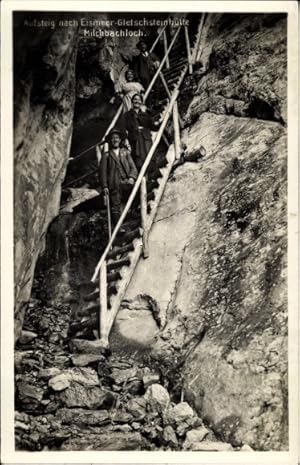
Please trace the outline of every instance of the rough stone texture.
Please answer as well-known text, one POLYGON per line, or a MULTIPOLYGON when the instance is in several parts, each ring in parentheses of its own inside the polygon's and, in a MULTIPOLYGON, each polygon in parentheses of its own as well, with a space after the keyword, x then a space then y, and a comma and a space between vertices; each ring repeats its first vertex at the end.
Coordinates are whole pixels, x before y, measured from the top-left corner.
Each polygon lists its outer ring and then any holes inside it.
POLYGON ((162 386, 158 384, 152 384, 147 390, 144 396, 144 398, 147 402, 147 403, 150 407, 152 410, 162 412, 167 409, 170 403, 170 399, 168 391, 162 386))
POLYGON ((173 425, 177 425, 176 426, 195 415, 193 409, 189 406, 187 402, 181 402, 173 407, 169 408, 166 414, 167 421, 173 425))
POLYGON ((29 331, 23 330, 19 339, 19 343, 22 344, 26 344, 30 342, 37 337, 37 334, 31 331, 29 331))
POLYGON ((69 451, 79 450, 77 451, 99 450, 145 450, 147 442, 138 432, 127 433, 117 432, 110 432, 107 434, 92 434, 90 433, 77 438, 72 438, 64 442, 60 450, 69 451))
POLYGON ((70 387, 66 389, 59 394, 59 399, 66 407, 70 408, 77 407, 81 407, 90 409, 105 408, 110 407, 114 403, 115 397, 110 391, 107 391, 98 387, 91 387, 82 385, 78 383, 73 382, 70 387))
POLYGON ((204 427, 199 427, 201 428, 194 429, 187 432, 185 441, 184 441, 183 445, 183 449, 188 450, 193 450, 196 444, 202 441, 208 435, 209 431, 204 427))
POLYGON ((61 183, 64 178, 71 140, 73 113, 75 98, 75 83, 74 79, 77 37, 77 28, 63 28, 52 31, 45 29, 27 28, 23 25, 22 16, 15 30, 14 65, 15 72, 14 107, 14 229, 15 277, 15 337, 18 338, 23 323, 24 305, 29 300, 36 261, 39 254, 44 245, 44 239, 49 223, 58 213, 61 189, 61 183))
POLYGON ((143 376, 143 383, 146 390, 150 385, 157 383, 159 383, 160 379, 160 378, 159 374, 154 373, 150 373, 143 376))
POLYGON ((70 357, 74 366, 84 367, 85 366, 94 364, 105 360, 105 358, 103 355, 91 354, 82 354, 78 355, 74 355, 70 357))
POLYGON ((49 387, 56 391, 61 391, 69 387, 72 382, 75 382, 87 386, 99 386, 99 381, 97 373, 91 368, 80 368, 76 367, 65 370, 59 374, 50 379, 48 383, 49 387))
POLYGON ((151 347, 159 330, 158 323, 160 322, 156 320, 156 314, 157 306, 155 301, 146 295, 139 295, 133 300, 127 300, 123 301, 122 306, 116 317, 114 329, 110 342, 112 349, 118 348, 125 344, 126 346, 133 342, 140 347, 140 349, 151 347))
POLYGON ((257 450, 284 449, 287 444, 287 362, 286 241, 286 130, 280 123, 256 119, 204 113, 194 125, 183 133, 183 141, 191 152, 203 143, 207 151, 206 157, 197 163, 188 163, 176 169, 172 181, 167 184, 156 222, 150 236, 150 258, 137 264, 138 273, 128 292, 131 298, 143 292, 157 298, 165 296, 164 306, 159 306, 167 321, 154 352, 161 355, 163 362, 170 353, 170 360, 176 363, 174 354, 180 354, 181 364, 187 358, 183 374, 185 398, 223 439, 235 445, 248 444, 257 450), (174 237, 177 244, 185 244, 168 256, 167 252, 174 237), (186 216, 192 216, 188 229, 182 227, 183 209, 187 211, 186 216), (155 284, 151 285, 151 276, 155 276, 155 284), (157 247, 152 237, 157 237, 157 247))
POLYGON ((42 388, 26 382, 27 381, 21 381, 17 383, 17 405, 21 410, 30 411, 34 411, 39 408, 44 394, 44 390, 42 388))
POLYGON ((60 421, 61 420, 62 424, 75 424, 79 426, 100 426, 105 425, 112 422, 115 423, 127 423, 131 421, 133 417, 129 414, 125 412, 118 410, 114 411, 114 410, 109 411, 105 410, 89 410, 77 408, 69 409, 64 408, 57 411, 56 415, 60 421))
POLYGON ((178 440, 176 436, 176 434, 172 426, 169 425, 165 427, 163 431, 163 438, 164 440, 169 446, 174 447, 176 448, 178 445, 178 440))
POLYGON ((126 406, 127 410, 136 418, 138 419, 142 419, 146 416, 147 401, 143 398, 136 397, 129 400, 126 406))
POLYGON ((223 452, 232 451, 234 450, 231 444, 227 443, 208 441, 202 441, 204 442, 195 443, 193 446, 193 451, 208 451, 223 452))
POLYGON ((107 351, 106 345, 104 345, 100 339, 95 340, 73 339, 72 339, 69 344, 71 350, 76 353, 87 354, 97 354, 95 355, 105 354, 107 351))
POLYGON ((225 15, 210 15, 204 29, 202 46, 203 50, 200 59, 202 66, 199 72, 200 78, 195 96, 185 117, 186 124, 189 124, 199 117, 203 112, 208 111, 219 114, 234 114, 238 116, 252 116, 260 118, 286 122, 287 114, 286 100, 287 92, 287 76, 286 72, 287 58, 287 38, 286 34, 287 26, 285 15, 277 14, 244 15, 240 14, 225 15))

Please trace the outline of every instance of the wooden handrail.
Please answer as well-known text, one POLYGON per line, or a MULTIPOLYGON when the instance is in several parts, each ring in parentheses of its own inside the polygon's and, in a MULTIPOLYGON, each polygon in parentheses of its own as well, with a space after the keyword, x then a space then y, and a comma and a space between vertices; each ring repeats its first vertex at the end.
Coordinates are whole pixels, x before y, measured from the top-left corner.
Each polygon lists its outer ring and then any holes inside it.
POLYGON ((198 29, 196 40, 193 50, 192 57, 192 63, 195 64, 197 60, 197 53, 200 42, 201 37, 202 33, 203 25, 204 25, 205 13, 202 13, 202 14, 198 29))
POLYGON ((145 102, 155 82, 160 74, 160 73, 169 54, 180 31, 181 27, 182 26, 179 26, 170 44, 166 54, 164 56, 158 68, 149 85, 144 95, 144 102, 145 102))
MULTIPOLYGON (((74 161, 79 159, 79 158, 90 150, 94 148, 102 142, 112 128, 113 126, 110 124, 104 135, 100 141, 81 152, 69 161, 74 161)), ((150 49, 150 53, 153 51, 161 36, 165 30, 166 28, 166 24, 161 30, 157 36, 155 40, 150 49)), ((117 119, 120 115, 123 107, 123 103, 121 103, 112 121, 114 126, 117 119)))
POLYGON ((168 106, 165 112, 164 117, 159 130, 157 134, 154 142, 149 152, 139 173, 138 177, 132 190, 128 200, 122 213, 115 227, 110 240, 95 269, 95 271, 91 280, 92 282, 96 281, 99 271, 110 250, 122 224, 132 204, 136 194, 139 188, 146 171, 151 161, 153 155, 159 143, 173 108, 173 106, 178 96, 179 92, 178 87, 177 87, 173 94, 168 106))
MULTIPOLYGON (((149 85, 144 96, 144 100, 145 102, 153 86, 155 81, 156 81, 159 75, 169 96, 170 97, 163 74, 162 74, 161 70, 175 41, 179 32, 181 26, 179 26, 175 34, 167 52, 162 61, 152 80, 149 85)), ((99 141, 86 149, 78 155, 69 161, 76 161, 82 156, 90 150, 96 147, 102 143, 112 128, 115 126, 116 122, 121 114, 123 107, 123 103, 121 103, 115 115, 100 141, 99 141)), ((94 173, 89 173, 71 181, 64 187, 67 187, 73 184, 77 181, 83 179, 91 174, 95 173, 98 170, 94 170, 94 173)), ((158 35, 151 48, 150 52, 153 50, 161 35, 166 28, 165 25, 158 35)))
POLYGON ((191 50, 189 36, 188 31, 188 27, 186 26, 184 26, 185 37, 187 52, 188 61, 189 69, 189 74, 192 74, 193 71, 192 64, 191 50))
POLYGON ((157 36, 152 46, 149 51, 151 53, 153 51, 161 36, 165 30, 166 29, 166 25, 164 26, 163 27, 157 36))

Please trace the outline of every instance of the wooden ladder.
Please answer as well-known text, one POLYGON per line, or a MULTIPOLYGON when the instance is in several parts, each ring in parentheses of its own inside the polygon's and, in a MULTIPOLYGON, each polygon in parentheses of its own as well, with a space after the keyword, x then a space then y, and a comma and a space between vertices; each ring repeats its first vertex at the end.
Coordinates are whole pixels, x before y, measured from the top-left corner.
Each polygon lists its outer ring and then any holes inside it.
MULTIPOLYGON (((109 335, 129 284, 141 255, 146 259, 149 253, 148 246, 148 238, 168 179, 174 162, 181 155, 180 130, 180 122, 177 103, 180 87, 187 72, 192 73, 192 69, 199 44, 204 20, 203 13, 200 22, 194 30, 188 31, 187 27, 179 27, 168 47, 165 30, 160 32, 164 34, 164 40, 165 54, 145 94, 146 100, 156 80, 160 77, 161 85, 158 89, 160 97, 158 111, 162 112, 163 118, 155 139, 143 165, 125 207, 108 243, 98 263, 91 281, 93 288, 90 293, 84 296, 87 305, 77 313, 78 320, 72 322, 69 329, 69 337, 90 338, 96 332, 103 346, 107 347, 109 335), (174 132, 174 143, 169 146, 165 156, 158 166, 154 169, 150 164, 160 142, 167 124, 172 117, 174 132), (139 207, 131 208, 135 198, 139 194, 139 207)), ((115 125, 116 119, 109 127, 107 133, 115 125)))

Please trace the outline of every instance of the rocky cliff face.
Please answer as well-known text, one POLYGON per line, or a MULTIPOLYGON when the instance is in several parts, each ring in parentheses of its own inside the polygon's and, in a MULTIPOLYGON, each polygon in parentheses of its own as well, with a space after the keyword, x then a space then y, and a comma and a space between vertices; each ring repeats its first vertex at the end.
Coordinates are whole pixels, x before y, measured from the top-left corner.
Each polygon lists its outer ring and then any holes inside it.
POLYGON ((187 127, 182 134, 189 152, 205 145, 208 155, 197 164, 188 163, 177 169, 167 186, 150 239, 150 258, 138 265, 135 281, 130 284, 126 298, 133 300, 140 294, 147 295, 156 301, 164 328, 155 348, 155 358, 172 365, 175 372, 183 369, 179 383, 186 399, 193 404, 219 437, 236 445, 247 444, 258 450, 285 450, 288 446, 287 368, 287 312, 286 271, 287 225, 286 192, 287 151, 285 122, 286 92, 286 23, 284 19, 265 16, 250 18, 238 16, 226 24, 224 17, 215 17, 208 30, 197 92, 185 117, 187 127))
POLYGON ((72 134, 72 126, 75 97, 74 86, 74 75, 76 54, 77 32, 76 28, 62 28, 57 30, 26 28, 23 23, 24 18, 19 16, 15 31, 15 73, 14 106, 15 130, 14 136, 15 162, 14 166, 15 252, 15 268, 16 338, 22 325, 23 314, 22 307, 29 299, 36 260, 43 246, 45 234, 52 219, 57 215, 60 202, 61 184, 64 179, 72 134))
MULTIPOLYGON (((197 163, 188 163, 177 168, 168 183, 150 237, 150 257, 140 261, 127 293, 125 305, 119 315, 116 326, 119 346, 122 336, 123 348, 131 345, 134 350, 147 339, 147 349, 153 343, 152 362, 157 363, 161 376, 175 402, 186 400, 210 429, 211 439, 222 439, 239 449, 245 444, 259 450, 283 450, 288 448, 286 242, 286 175, 287 161, 286 130, 286 19, 277 15, 210 15, 204 30, 205 39, 200 60, 194 74, 195 95, 183 119, 185 127, 181 136, 190 153, 204 144, 208 155, 197 163), (155 314, 148 333, 142 333, 145 320, 151 319, 149 313, 155 314), (140 330, 137 338, 132 330, 132 320, 140 330)), ((40 48, 40 66, 36 69, 23 52, 16 57, 19 73, 16 95, 15 231, 17 319, 22 305, 29 297, 34 266, 48 224, 58 211, 61 183, 64 176, 70 142, 75 96, 74 70, 77 38, 75 30, 45 33, 43 41, 30 39, 31 51, 40 48)), ((26 397, 38 398, 40 414, 55 412, 59 405, 39 373, 40 367, 69 369, 71 362, 64 345, 68 323, 63 314, 70 311, 61 305, 54 312, 44 305, 41 320, 36 322, 39 336, 33 346, 44 361, 37 365, 26 365, 25 394, 23 385, 18 386, 19 408, 36 412, 26 397), (52 360, 47 359, 57 341, 65 348, 63 354, 58 351, 52 360), (32 366, 35 366, 35 380, 43 392, 27 387, 32 381, 32 366)), ((96 113, 77 112, 76 129, 78 136, 93 120, 98 124, 107 101, 97 114, 95 100, 102 102, 104 78, 95 82, 88 73, 77 78, 77 104, 85 100, 96 113)), ((84 54, 85 46, 81 41, 80 60, 90 66, 100 66, 104 74, 103 54, 113 64, 109 42, 98 43, 84 54)), ((59 397, 63 407, 95 408, 84 403, 59 397)), ((58 447, 74 433, 73 417, 69 418, 72 429, 57 434, 58 447)), ((135 435, 122 448, 146 448, 135 435)), ((178 430, 172 432, 172 447, 178 448, 178 430)), ((84 232, 89 218, 83 217, 83 227, 75 230, 84 232)), ((96 425, 104 418, 94 412, 96 425)), ((71 439, 64 448, 75 449, 71 439)), ((107 371, 100 365, 100 372, 103 377, 107 371)), ((78 419, 85 412, 75 412, 78 419)), ((82 398, 80 388, 75 396, 82 398)), ((23 47, 16 42, 18 52, 23 47)), ((154 434, 149 425, 148 435, 154 434)), ((34 319, 39 319, 33 308, 34 319)), ((60 422, 54 429, 61 430, 60 422)), ((89 430, 85 435, 89 443, 89 430)), ((111 75, 106 82, 110 86, 111 75)), ((81 426, 76 433, 82 434, 81 426)))
MULTIPOLYGON (((61 15, 52 14, 51 19, 56 23, 54 27, 37 27, 32 24, 38 19, 36 13, 16 14, 14 24, 14 152, 15 264, 15 314, 16 328, 15 335, 18 339, 23 320, 24 310, 30 297, 34 272, 37 259, 44 247, 44 239, 50 223, 58 215, 61 197, 61 186, 66 177, 67 165, 70 152, 74 155, 100 139, 115 111, 115 105, 108 103, 114 93, 114 84, 123 65, 119 55, 127 48, 127 52, 133 53, 136 38, 128 38, 120 44, 118 40, 109 38, 97 39, 84 37, 78 26, 62 27, 58 26, 61 15)), ((82 167, 77 163, 69 165, 68 174, 77 177, 86 172, 90 161, 95 162, 95 154, 92 150, 90 159, 81 160, 82 167)), ((97 15, 98 21, 107 19, 107 15, 97 15)), ((86 19, 93 19, 92 15, 87 15, 86 19)), ((81 18, 75 14, 73 20, 81 18)))

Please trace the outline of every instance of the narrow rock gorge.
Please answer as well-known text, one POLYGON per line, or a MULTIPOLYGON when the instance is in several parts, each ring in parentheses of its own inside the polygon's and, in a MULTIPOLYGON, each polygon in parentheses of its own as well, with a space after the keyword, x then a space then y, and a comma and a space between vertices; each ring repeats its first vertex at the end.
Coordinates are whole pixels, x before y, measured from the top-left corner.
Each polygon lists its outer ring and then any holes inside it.
MULTIPOLYGON (((101 139, 117 107, 114 97, 114 82, 124 66, 120 53, 135 54, 136 39, 85 39, 80 28, 58 28, 35 34, 23 30, 23 15, 15 18, 15 217, 15 311, 16 449, 33 451, 72 450, 131 450, 264 451, 288 449, 287 316, 287 21, 282 14, 208 14, 205 21, 198 60, 191 75, 185 78, 178 101, 182 124, 181 136, 186 153, 194 153, 202 145, 207 153, 197 161, 174 166, 165 189, 149 238, 149 259, 140 259, 121 306, 110 339, 110 349, 101 349, 91 341, 71 342, 67 332, 75 310, 82 305, 82 282, 86 288, 107 241, 106 214, 98 192, 99 184, 95 174, 68 187, 71 182, 96 166, 95 149, 90 150, 83 161, 75 156, 101 139), (80 203, 75 197, 88 195, 92 189, 96 198, 80 203), (74 198, 73 208, 64 208, 74 198)), ((167 127, 168 136, 172 139, 172 127, 167 127)))

